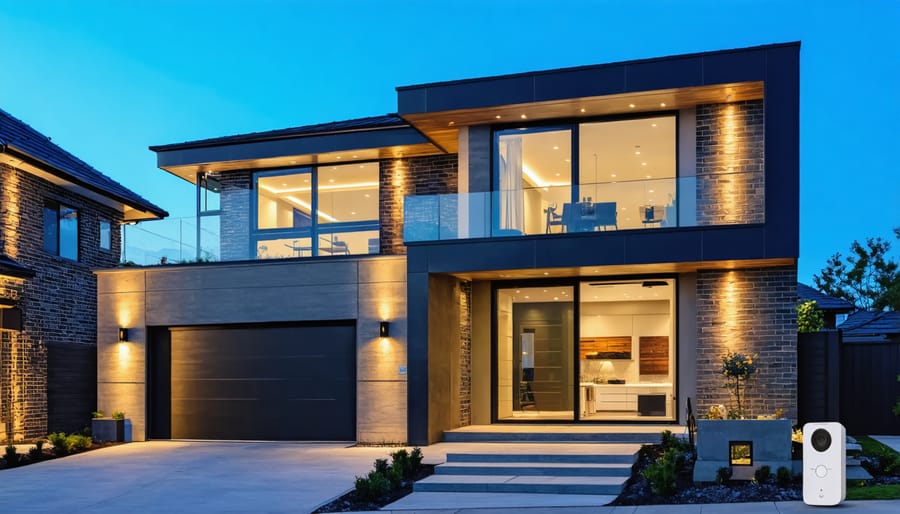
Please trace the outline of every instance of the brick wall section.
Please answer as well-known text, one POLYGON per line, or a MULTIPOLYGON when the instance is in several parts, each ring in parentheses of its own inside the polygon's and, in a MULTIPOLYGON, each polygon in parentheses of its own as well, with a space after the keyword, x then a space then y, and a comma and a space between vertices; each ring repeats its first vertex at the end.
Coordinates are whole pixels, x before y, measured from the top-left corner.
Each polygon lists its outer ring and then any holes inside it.
POLYGON ((441 155, 403 159, 386 160, 381 162, 379 175, 380 189, 380 219, 381 233, 380 237, 381 253, 388 255, 399 255, 407 253, 403 241, 403 200, 406 195, 431 195, 457 193, 458 189, 458 158, 456 154, 441 155))
POLYGON ((764 112, 762 99, 724 104, 700 105, 696 109, 697 207, 697 225, 761 223, 765 221, 764 186, 764 112))
POLYGON ((714 404, 732 405, 729 390, 723 387, 724 381, 721 372, 721 357, 729 351, 758 354, 758 373, 747 392, 745 411, 753 417, 762 414, 772 414, 776 408, 784 409, 788 417, 797 419, 797 330, 796 326, 797 274, 796 266, 725 271, 721 270, 697 271, 697 318, 699 329, 697 344, 697 412, 703 414, 714 404))
MULTIPOLYGON (((6 255, 37 272, 36 277, 22 281, 20 286, 14 286, 14 280, 2 282, 5 295, 11 288, 20 287, 20 305, 24 313, 24 326, 21 332, 3 340, 2 357, 3 367, 0 376, 0 421, 6 425, 6 432, 0 438, 30 438, 44 435, 48 432, 46 344, 75 344, 96 345, 97 286, 93 268, 113 267, 119 262, 122 214, 115 209, 76 195, 37 177, 0 163, 0 246, 6 255), (78 209, 79 219, 79 262, 69 261, 43 251, 43 202, 48 198, 78 209), (111 221, 111 251, 100 250, 99 224, 101 220, 111 221)), ((85 425, 91 415, 88 410, 85 414, 85 425)))
POLYGON ((252 259, 256 258, 256 254, 250 252, 250 214, 252 186, 252 171, 231 171, 214 175, 221 185, 220 200, 220 249, 222 261, 230 261, 252 259))
POLYGON ((459 400, 460 410, 459 417, 461 426, 471 425, 472 374, 471 356, 472 352, 472 312, 471 308, 472 292, 472 283, 468 281, 460 281, 459 313, 460 325, 459 329, 460 335, 460 367, 459 400))

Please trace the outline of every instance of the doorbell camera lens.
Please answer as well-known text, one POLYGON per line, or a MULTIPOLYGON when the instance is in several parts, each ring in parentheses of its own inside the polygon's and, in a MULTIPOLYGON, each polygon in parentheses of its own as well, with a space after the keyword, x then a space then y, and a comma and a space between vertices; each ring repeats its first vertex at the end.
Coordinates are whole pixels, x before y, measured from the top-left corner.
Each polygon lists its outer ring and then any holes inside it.
POLYGON ((829 432, 825 429, 819 428, 814 431, 811 437, 811 443, 814 449, 819 452, 824 452, 831 446, 832 438, 829 432))

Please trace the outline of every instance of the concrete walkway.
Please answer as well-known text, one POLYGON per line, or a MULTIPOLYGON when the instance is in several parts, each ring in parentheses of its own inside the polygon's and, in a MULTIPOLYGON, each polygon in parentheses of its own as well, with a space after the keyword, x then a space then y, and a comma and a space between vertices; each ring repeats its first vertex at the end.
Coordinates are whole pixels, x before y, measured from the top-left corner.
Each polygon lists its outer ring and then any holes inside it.
MULTIPOLYGON (((614 514, 760 514, 823 513, 828 508, 807 506, 802 502, 779 502, 689 505, 672 505, 613 507, 556 507, 504 508, 499 506, 480 508, 430 509, 375 511, 381 514, 388 512, 395 514, 424 514, 428 513, 435 514, 614 514)), ((842 513, 895 514, 900 511, 900 501, 857 501, 844 503, 833 509, 842 513)))
POLYGON ((869 436, 876 440, 888 446, 898 452, 900 452, 900 436, 889 436, 873 435, 869 436))

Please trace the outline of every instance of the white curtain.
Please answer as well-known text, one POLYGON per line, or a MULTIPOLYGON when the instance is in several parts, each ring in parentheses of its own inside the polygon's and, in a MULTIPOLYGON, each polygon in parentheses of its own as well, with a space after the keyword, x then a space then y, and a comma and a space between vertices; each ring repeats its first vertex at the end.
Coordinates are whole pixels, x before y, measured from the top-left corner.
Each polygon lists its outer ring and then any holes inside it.
POLYGON ((502 138, 501 144, 500 197, 500 229, 514 230, 520 232, 524 232, 524 195, 522 187, 523 181, 522 177, 523 151, 522 139, 519 135, 502 138))

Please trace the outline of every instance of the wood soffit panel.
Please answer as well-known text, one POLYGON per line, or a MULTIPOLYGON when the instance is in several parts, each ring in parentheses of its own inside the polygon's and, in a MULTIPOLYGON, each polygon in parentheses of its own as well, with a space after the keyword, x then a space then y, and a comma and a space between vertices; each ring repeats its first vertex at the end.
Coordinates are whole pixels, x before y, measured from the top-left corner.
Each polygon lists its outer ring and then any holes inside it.
POLYGON ((258 159, 237 160, 161 167, 167 171, 192 183, 196 183, 196 173, 201 172, 216 172, 240 170, 259 170, 264 169, 297 167, 328 164, 345 164, 355 162, 376 160, 415 157, 441 154, 445 153, 429 142, 419 144, 369 149, 349 150, 329 153, 298 155, 289 155, 258 159))
POLYGON ((580 98, 437 112, 406 114, 402 117, 449 153, 456 153, 458 149, 458 131, 459 127, 507 123, 530 123, 543 120, 574 118, 584 118, 620 114, 629 114, 686 108, 702 104, 736 102, 763 98, 763 81, 716 85, 580 98))

